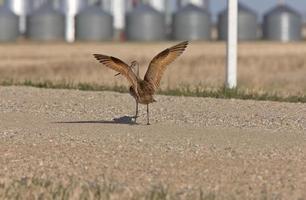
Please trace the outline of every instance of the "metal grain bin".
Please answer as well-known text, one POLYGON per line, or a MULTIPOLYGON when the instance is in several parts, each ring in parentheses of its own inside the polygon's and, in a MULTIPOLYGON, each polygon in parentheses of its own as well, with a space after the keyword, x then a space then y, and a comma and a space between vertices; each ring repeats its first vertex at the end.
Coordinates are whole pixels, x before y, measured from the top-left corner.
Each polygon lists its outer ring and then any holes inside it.
POLYGON ((57 0, 53 0, 53 4, 56 9, 59 10, 68 15, 71 14, 76 14, 82 10, 90 5, 91 5, 90 0, 57 0))
POLYGON ((66 26, 65 31, 65 35, 66 41, 71 42, 73 42, 75 39, 75 16, 81 11, 86 8, 90 4, 89 0, 56 0, 54 4, 55 4, 55 7, 63 13, 65 14, 66 21, 65 26, 66 26))
POLYGON ((4 5, 8 7, 11 10, 17 15, 19 16, 19 30, 21 34, 24 34, 26 30, 26 16, 29 12, 30 8, 30 2, 18 0, 5 0, 4 5))
POLYGON ((44 4, 40 9, 34 11, 31 15, 28 16, 27 31, 27 37, 28 37, 33 40, 47 41, 58 40, 64 40, 65 36, 65 19, 64 15, 54 9, 52 5, 48 4, 44 4))
POLYGON ((30 14, 36 9, 37 9, 42 5, 48 1, 46 0, 4 0, 4 5, 8 7, 11 10, 17 15, 19 16, 19 29, 20 33, 24 34, 26 31, 26 16, 30 14))
POLYGON ((302 36, 302 18, 300 14, 288 6, 282 5, 276 7, 264 15, 263 28, 263 35, 264 39, 271 40, 281 41, 285 42, 290 41, 296 41, 301 40, 302 36))
POLYGON ((125 30, 126 36, 128 40, 143 41, 151 41, 164 40, 166 37, 166 33, 165 18, 163 14, 157 11, 150 6, 148 5, 140 4, 142 5, 137 6, 133 11, 128 13, 126 17, 126 28, 125 30))
POLYGON ((99 7, 93 6, 91 6, 80 12, 76 17, 76 40, 96 41, 111 40, 113 36, 113 16, 108 13, 104 11, 99 7))
POLYGON ((0 42, 6 42, 15 41, 19 35, 19 19, 17 15, 16 15, 10 10, 6 7, 2 6, 1 8, 0 6, 0 42))
POLYGON ((175 12, 173 19, 173 39, 178 40, 210 40, 211 36, 211 20, 210 13, 207 11, 194 5, 190 4, 175 12))
MULTIPOLYGON (((238 40, 243 41, 252 40, 256 40, 258 37, 257 30, 258 26, 257 21, 257 15, 254 11, 247 7, 239 3, 238 8, 238 40)), ((225 10, 218 14, 218 39, 221 40, 227 40, 227 25, 228 17, 227 10, 225 10)))

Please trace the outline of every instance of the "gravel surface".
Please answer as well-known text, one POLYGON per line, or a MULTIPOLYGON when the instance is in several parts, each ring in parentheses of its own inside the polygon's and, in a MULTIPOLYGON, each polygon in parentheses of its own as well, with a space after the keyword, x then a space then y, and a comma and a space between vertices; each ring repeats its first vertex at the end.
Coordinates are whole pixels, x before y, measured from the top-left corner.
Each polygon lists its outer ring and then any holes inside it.
POLYGON ((166 189, 166 193, 177 199, 306 199, 306 104, 300 104, 244 100, 228 100, 204 98, 156 96, 157 103, 151 105, 151 126, 146 125, 145 106, 141 106, 139 124, 131 124, 130 116, 134 114, 134 100, 129 95, 112 92, 88 92, 73 90, 56 90, 25 87, 0 87, 0 197, 10 181, 21 180, 26 177, 35 177, 57 181, 64 181, 72 177, 84 181, 107 180, 118 185, 124 192, 113 195, 111 199, 135 198, 135 194, 144 193, 159 185, 166 189))

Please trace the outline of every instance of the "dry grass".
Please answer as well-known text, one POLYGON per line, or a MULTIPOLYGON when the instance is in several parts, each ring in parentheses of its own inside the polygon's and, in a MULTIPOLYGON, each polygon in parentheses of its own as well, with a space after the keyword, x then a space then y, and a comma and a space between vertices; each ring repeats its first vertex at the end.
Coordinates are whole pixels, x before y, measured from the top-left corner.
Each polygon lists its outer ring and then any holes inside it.
MULTIPOLYGON (((118 77, 113 77, 114 72, 99 65, 93 58, 91 54, 96 53, 102 53, 116 56, 122 59, 128 63, 134 59, 138 60, 141 65, 141 74, 144 74, 148 63, 152 57, 160 51, 175 43, 173 42, 167 42, 163 43, 77 43, 73 44, 49 43, 42 44, 36 43, 2 44, 0 47, 0 82, 7 81, 22 82, 26 80, 33 82, 42 82, 47 80, 56 83, 85 83, 109 86, 118 86, 125 85, 125 79, 118 77)), ((238 81, 239 87, 249 91, 255 91, 258 93, 267 92, 284 96, 293 95, 305 95, 306 91, 306 47, 305 43, 292 43, 286 44, 263 42, 256 43, 242 43, 239 47, 239 68, 238 81)), ((224 81, 225 51, 225 44, 220 42, 207 43, 201 42, 195 42, 190 44, 187 50, 177 62, 168 68, 162 80, 162 89, 176 89, 186 85, 191 88, 218 89, 222 86, 224 81)))
POLYGON ((178 199, 211 200, 216 199, 215 194, 210 192, 205 192, 201 189, 197 188, 191 188, 187 190, 179 191, 170 191, 167 186, 161 185, 150 186, 147 190, 143 191, 132 190, 127 186, 114 181, 104 180, 87 181, 74 177, 68 177, 61 180, 49 178, 27 177, 19 179, 14 179, 6 178, 0 179, 0 198, 9 200, 18 199, 30 199, 34 200, 47 199, 62 199, 60 200, 78 199, 91 200, 89 199, 114 200, 120 199, 133 200, 163 200, 178 199))

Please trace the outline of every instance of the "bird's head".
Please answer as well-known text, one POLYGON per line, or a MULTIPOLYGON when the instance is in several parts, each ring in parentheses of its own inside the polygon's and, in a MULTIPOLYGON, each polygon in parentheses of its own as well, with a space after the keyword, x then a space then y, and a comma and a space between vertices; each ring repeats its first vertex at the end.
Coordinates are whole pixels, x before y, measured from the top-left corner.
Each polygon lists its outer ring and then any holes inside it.
POLYGON ((132 61, 130 67, 134 70, 136 70, 137 69, 139 65, 137 61, 132 61))
POLYGON ((130 66, 131 68, 134 72, 139 79, 139 63, 136 61, 132 61, 130 66))
MULTIPOLYGON (((139 65, 137 61, 132 61, 130 66, 129 66, 135 73, 135 69, 137 73, 139 65)), ((122 73, 118 73, 114 76, 117 76, 121 74, 122 73)))

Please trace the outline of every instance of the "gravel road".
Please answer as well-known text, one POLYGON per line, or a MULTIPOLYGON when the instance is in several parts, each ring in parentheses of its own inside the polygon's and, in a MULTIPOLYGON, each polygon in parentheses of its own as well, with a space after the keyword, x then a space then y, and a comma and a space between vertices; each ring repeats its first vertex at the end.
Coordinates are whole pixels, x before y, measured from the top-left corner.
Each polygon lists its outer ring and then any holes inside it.
POLYGON ((86 181, 108 180, 119 185, 124 191, 111 193, 111 199, 129 199, 160 185, 167 190, 167 194, 176 199, 306 199, 306 105, 298 103, 286 103, 244 100, 228 100, 204 98, 156 96, 157 103, 151 105, 151 126, 145 125, 146 119, 145 106, 141 106, 139 124, 131 124, 130 116, 134 114, 135 101, 129 95, 112 92, 88 92, 73 90, 40 89, 28 87, 0 87, 0 198, 11 180, 21 180, 27 177, 36 177, 58 181, 64 181, 71 177, 86 181))

